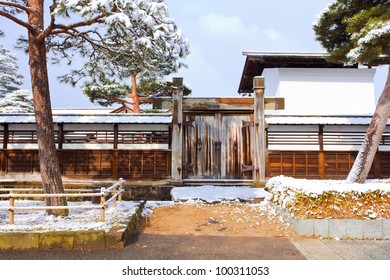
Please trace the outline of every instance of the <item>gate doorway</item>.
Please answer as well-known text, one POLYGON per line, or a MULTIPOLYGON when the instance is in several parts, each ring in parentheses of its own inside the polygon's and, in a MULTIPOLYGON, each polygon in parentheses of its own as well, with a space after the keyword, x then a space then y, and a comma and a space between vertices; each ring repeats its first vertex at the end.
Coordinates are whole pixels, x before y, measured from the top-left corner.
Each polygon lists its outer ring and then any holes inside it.
MULTIPOLYGON (((183 116, 183 154, 182 161, 183 179, 188 180, 253 180, 254 143, 253 110, 242 110, 241 106, 233 107, 237 110, 223 110, 223 108, 200 111, 192 104, 191 109, 185 106, 185 99, 183 105, 184 109, 183 116)), ((252 104, 254 100, 249 100, 252 104)))

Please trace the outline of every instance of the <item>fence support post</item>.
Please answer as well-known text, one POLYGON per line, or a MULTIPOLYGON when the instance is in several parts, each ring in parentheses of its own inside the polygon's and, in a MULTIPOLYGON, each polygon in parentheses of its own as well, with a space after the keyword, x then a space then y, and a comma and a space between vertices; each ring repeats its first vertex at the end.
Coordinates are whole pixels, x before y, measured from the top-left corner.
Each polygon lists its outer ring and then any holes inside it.
POLYGON ((13 207, 15 206, 14 203, 15 201, 13 196, 12 198, 13 192, 14 191, 10 191, 10 195, 11 195, 9 202, 10 209, 9 212, 9 224, 14 224, 14 211, 13 207))
POLYGON ((124 187, 123 186, 124 182, 123 184, 123 178, 120 178, 120 182, 121 180, 122 182, 119 187, 119 189, 121 192, 118 197, 118 201, 121 202, 122 200, 122 195, 123 193, 122 192, 124 187))
POLYGON ((102 188, 101 191, 101 199, 100 203, 102 208, 100 210, 100 222, 104 222, 105 220, 105 209, 104 205, 106 200, 105 197, 104 192, 105 188, 102 188))

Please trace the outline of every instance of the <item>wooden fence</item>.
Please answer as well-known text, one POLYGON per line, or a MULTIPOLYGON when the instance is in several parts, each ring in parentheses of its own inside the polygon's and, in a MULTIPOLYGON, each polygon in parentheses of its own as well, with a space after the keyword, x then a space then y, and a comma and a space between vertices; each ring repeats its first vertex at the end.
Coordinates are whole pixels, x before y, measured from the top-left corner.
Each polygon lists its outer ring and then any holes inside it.
MULTIPOLYGON (((138 179, 145 178, 158 180, 170 178, 171 158, 171 152, 164 150, 147 150, 143 151, 135 150, 58 150, 58 154, 62 176, 69 178, 92 179, 102 179, 123 177, 129 179, 138 179)), ((39 158, 37 150, 0 150, 0 174, 4 176, 13 176, 17 174, 28 176, 40 175, 39 158)))
POLYGON ((0 188, 0 192, 7 192, 7 194, 0 194, 0 199, 8 199, 10 205, 6 207, 0 207, 0 210, 7 210, 9 214, 9 224, 14 224, 15 218, 15 211, 29 210, 42 210, 65 209, 71 210, 72 209, 100 209, 100 215, 99 222, 105 222, 105 209, 111 205, 115 209, 117 200, 121 201, 122 197, 124 180, 121 179, 108 188, 101 188, 98 193, 92 191, 88 192, 75 193, 53 194, 44 194, 30 193, 38 191, 37 189, 15 188, 0 188), (86 205, 64 206, 15 206, 15 199, 19 198, 24 199, 48 198, 49 197, 81 198, 92 197, 100 197, 100 205, 86 205), (106 199, 110 194, 111 196, 107 201, 106 199))
MULTIPOLYGON (((347 176, 353 164, 357 154, 357 152, 351 152, 347 151, 335 152, 303 151, 271 151, 267 153, 266 176, 271 177, 281 175, 299 178, 326 179, 345 179, 347 176)), ((390 152, 377 152, 376 156, 368 177, 371 178, 390 178, 390 152)))

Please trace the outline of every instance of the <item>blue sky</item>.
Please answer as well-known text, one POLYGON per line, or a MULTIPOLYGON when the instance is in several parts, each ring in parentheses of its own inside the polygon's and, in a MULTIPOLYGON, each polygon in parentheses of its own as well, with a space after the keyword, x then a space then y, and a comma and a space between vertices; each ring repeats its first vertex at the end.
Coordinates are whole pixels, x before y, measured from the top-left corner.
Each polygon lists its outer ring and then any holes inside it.
MULTIPOLYGON (((323 51, 319 43, 314 40, 312 25, 316 17, 331 0, 297 0, 293 1, 285 0, 243 0, 239 1, 213 0, 181 1, 177 0, 165 0, 169 7, 170 14, 182 30, 184 35, 190 40, 191 48, 191 53, 185 61, 189 69, 183 69, 173 76, 182 76, 186 82, 193 87, 193 96, 221 96, 238 97, 237 91, 245 59, 242 54, 243 50, 262 51, 310 51, 314 52, 323 51)), ((88 107, 98 106, 89 102, 88 98, 82 94, 81 88, 57 83, 56 76, 66 72, 70 69, 65 65, 60 66, 50 66, 50 80, 53 108, 88 107)), ((5 37, 0 38, 1 43, 15 52, 20 58, 20 66, 21 72, 25 77, 25 88, 30 88, 27 56, 23 52, 13 49, 16 36, 24 31, 18 30, 15 25, 0 16, 0 25, 6 33, 5 37)), ((377 93, 381 92, 384 84, 386 72, 384 68, 378 70, 375 83, 377 93)))

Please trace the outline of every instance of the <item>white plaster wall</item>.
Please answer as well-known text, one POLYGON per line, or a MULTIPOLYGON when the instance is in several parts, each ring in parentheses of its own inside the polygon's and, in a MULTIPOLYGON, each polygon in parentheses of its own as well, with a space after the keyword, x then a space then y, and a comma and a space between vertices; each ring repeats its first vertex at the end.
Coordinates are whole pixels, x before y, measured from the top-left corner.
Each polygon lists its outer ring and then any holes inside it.
POLYGON ((264 71, 264 75, 266 80, 266 96, 285 97, 285 110, 277 112, 281 114, 294 115, 366 115, 373 114, 375 107, 375 93, 373 80, 375 73, 375 69, 318 69, 296 68, 278 68, 271 71, 264 71))

